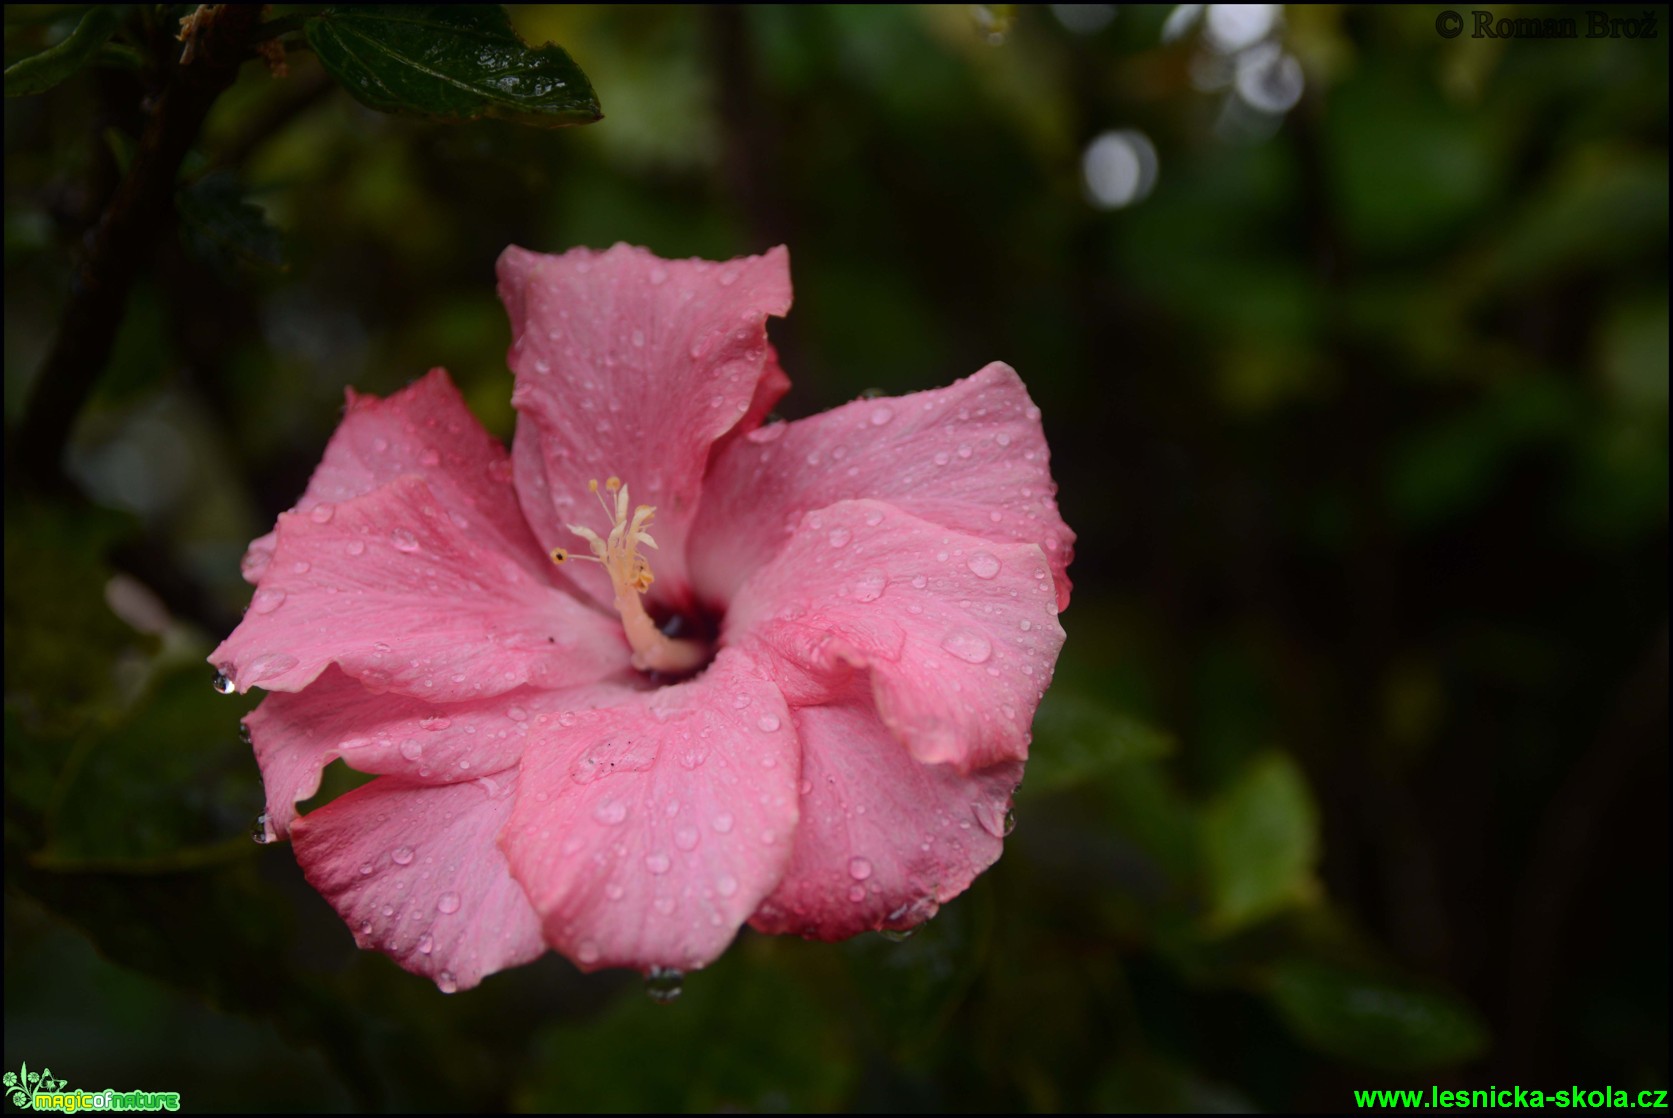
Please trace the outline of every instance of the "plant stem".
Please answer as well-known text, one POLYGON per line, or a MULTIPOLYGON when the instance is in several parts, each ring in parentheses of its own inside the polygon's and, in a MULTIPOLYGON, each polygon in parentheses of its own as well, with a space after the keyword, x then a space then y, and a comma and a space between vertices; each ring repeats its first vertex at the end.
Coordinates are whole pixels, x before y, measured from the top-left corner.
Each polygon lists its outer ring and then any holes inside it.
POLYGON ((215 99, 231 84, 246 57, 261 8, 254 5, 222 5, 207 14, 200 27, 193 61, 170 68, 164 86, 152 106, 132 165, 87 237, 55 339, 31 389, 21 425, 9 443, 8 472, 42 489, 62 489, 61 459, 74 420, 106 364, 133 285, 161 231, 169 225, 177 174, 215 99))

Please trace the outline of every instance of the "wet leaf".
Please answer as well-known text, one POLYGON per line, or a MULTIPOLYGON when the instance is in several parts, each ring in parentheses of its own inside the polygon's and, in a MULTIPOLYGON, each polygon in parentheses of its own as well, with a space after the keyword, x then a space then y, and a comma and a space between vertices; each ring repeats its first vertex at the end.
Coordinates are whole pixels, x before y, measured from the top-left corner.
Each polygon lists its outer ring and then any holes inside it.
POLYGON ((418 115, 446 123, 490 117, 546 128, 591 123, 602 116, 589 80, 565 51, 554 43, 532 49, 518 37, 501 6, 438 5, 434 6, 329 6, 304 23, 305 36, 327 69, 358 101, 380 111, 418 115))

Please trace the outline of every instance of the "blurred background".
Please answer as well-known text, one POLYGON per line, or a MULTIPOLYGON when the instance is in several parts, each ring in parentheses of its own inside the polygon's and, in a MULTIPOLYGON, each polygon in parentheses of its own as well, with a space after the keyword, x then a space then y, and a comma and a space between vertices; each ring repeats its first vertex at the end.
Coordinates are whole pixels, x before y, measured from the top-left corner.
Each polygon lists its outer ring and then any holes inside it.
MULTIPOLYGON (((157 28, 190 9, 138 9, 92 67, 5 108, 5 1069, 48 1067, 73 1088, 178 1089, 189 1109, 1348 1109, 1355 1086, 1655 1088, 1668 1086, 1667 544, 1668 540, 1667 36, 1590 38, 1580 10, 1508 5, 1495 16, 1581 19, 1577 39, 1442 37, 1435 7, 1041 6, 512 8, 526 41, 562 43, 595 86, 605 119, 569 130, 385 116, 355 102, 301 49, 281 79, 253 60, 211 107, 167 223, 140 257, 108 362, 71 402, 68 440, 42 454, 31 400, 76 277, 76 250, 135 158, 157 28), (507 243, 547 251, 619 242, 716 259, 790 245, 797 305, 772 331, 794 383, 783 414, 942 385, 997 358, 1017 367, 1043 411, 1064 517, 1079 534, 1067 640, 1001 862, 910 940, 812 944, 747 933, 672 1004, 656 1004, 635 974, 581 975, 555 955, 450 998, 353 941, 283 848, 251 843, 260 779, 237 723, 254 700, 215 695, 203 657, 248 603, 238 557, 301 493, 352 387, 381 395, 445 364, 491 431, 510 437, 508 335, 492 264, 507 243)), ((7 6, 7 64, 67 35, 80 10, 7 6)))

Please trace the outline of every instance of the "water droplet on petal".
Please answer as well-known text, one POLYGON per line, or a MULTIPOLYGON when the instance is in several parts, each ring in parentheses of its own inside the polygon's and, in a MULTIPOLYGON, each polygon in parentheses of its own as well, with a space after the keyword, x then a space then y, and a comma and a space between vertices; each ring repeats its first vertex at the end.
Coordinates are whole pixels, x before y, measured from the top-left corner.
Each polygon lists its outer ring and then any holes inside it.
POLYGON ((415 853, 412 847, 403 845, 395 849, 391 854, 391 859, 395 864, 404 866, 412 863, 415 853))
POLYGON ((863 857, 853 857, 848 864, 848 872, 855 881, 864 881, 873 875, 873 865, 869 860, 863 857))
POLYGON ((647 870, 653 874, 660 875, 667 872, 671 864, 670 860, 666 854, 658 852, 647 855, 644 860, 647 870))
POLYGON ((334 516, 334 505, 323 503, 314 507, 310 512, 310 519, 317 524, 327 524, 334 516))
POLYGON ((252 827, 252 838, 255 843, 264 845, 273 841, 276 837, 271 828, 268 816, 265 812, 258 816, 252 827))
POLYGON ((396 528, 391 533, 391 540, 397 550, 408 553, 414 552, 419 549, 419 542, 411 531, 403 528, 396 528))
POLYGON ((774 732, 778 730, 781 724, 779 719, 775 715, 767 714, 759 718, 757 724, 760 729, 764 732, 774 732))
POLYGON ((454 914, 461 908, 461 899, 456 892, 449 891, 441 894, 436 903, 436 910, 443 914, 454 914))
POLYGON ((362 864, 359 869, 360 876, 369 876, 373 873, 374 867, 370 862, 362 864))
POLYGON ((434 948, 434 941, 432 936, 428 934, 424 934, 417 942, 417 950, 422 954, 427 955, 431 954, 434 948))
POLYGON ((270 614, 279 608, 285 601, 287 594, 285 590, 275 587, 264 587, 256 590, 252 598, 250 606, 251 611, 258 614, 270 614))
POLYGON ((455 977, 450 971, 442 970, 436 977, 436 985, 443 994, 454 994, 458 988, 455 977))
POLYGON ((645 974, 645 986, 648 997, 654 1002, 660 1004, 667 1004, 679 999, 683 989, 683 972, 675 968, 661 967, 652 967, 645 974))
POLYGON ((872 602, 881 597, 888 584, 887 574, 880 569, 873 568, 865 570, 856 581, 853 595, 856 601, 864 603, 872 602))
POLYGON ((723 897, 731 897, 737 893, 739 886, 735 877, 727 874, 716 879, 716 890, 723 897))
POLYGON ((577 948, 576 955, 577 961, 583 965, 590 965, 596 962, 600 956, 599 948, 593 941, 587 940, 580 943, 577 948))
POLYGON ((883 426, 890 422, 893 417, 893 410, 886 406, 879 406, 872 411, 870 415, 870 423, 874 426, 883 426))
POLYGON ((677 848, 683 851, 689 851, 693 849, 699 844, 700 836, 696 828, 692 827, 682 827, 674 834, 674 843, 677 848))
POLYGON ((618 825, 626 819, 628 812, 627 806, 619 801, 612 801, 598 805, 593 812, 594 817, 598 822, 608 825, 618 825))
POLYGON ((360 556, 365 552, 366 546, 364 540, 356 539, 349 542, 346 548, 347 553, 351 556, 360 556))
POLYGON ((990 553, 985 551, 977 551, 971 555, 967 562, 969 569, 978 577, 985 580, 994 578, 1000 570, 1001 565, 998 559, 990 553))
POLYGON ((723 834, 731 832, 734 826, 734 817, 729 813, 724 812, 717 815, 712 821, 712 826, 715 831, 723 834))
POLYGON ((212 686, 217 693, 224 695, 233 693, 236 688, 234 681, 225 671, 216 671, 212 681, 212 686))
POLYGON ((867 891, 864 885, 860 884, 856 884, 851 886, 848 892, 848 896, 851 902, 860 903, 866 899, 867 895, 867 891))
POLYGON ((1014 817, 1011 812, 996 804, 985 802, 978 802, 971 805, 974 816, 983 829, 996 838, 1006 837, 1014 827, 1014 817))
POLYGON ((977 664, 986 662, 992 654, 991 643, 984 637, 971 629, 958 629, 949 634, 942 642, 942 647, 951 654, 968 663, 977 664))
POLYGON ((851 540, 851 532, 845 528, 838 527, 831 530, 828 535, 828 541, 831 547, 838 548, 845 546, 851 540))

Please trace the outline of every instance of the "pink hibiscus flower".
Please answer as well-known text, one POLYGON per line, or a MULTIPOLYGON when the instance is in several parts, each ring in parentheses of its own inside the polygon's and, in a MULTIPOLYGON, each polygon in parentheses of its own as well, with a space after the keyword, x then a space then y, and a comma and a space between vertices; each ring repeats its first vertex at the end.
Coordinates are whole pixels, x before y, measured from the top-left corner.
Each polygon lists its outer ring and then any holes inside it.
POLYGON ((353 394, 303 498, 245 555, 244 574, 257 587, 242 623, 211 655, 220 688, 272 692, 246 721, 265 780, 267 838, 290 837, 305 875, 346 920, 357 940, 453 991, 554 948, 583 968, 693 969, 716 959, 742 927, 826 939, 918 925, 998 858, 1035 711, 1060 649, 1072 535, 1058 516, 1039 415, 1014 371, 998 362, 942 390, 858 401, 800 422, 761 424, 789 384, 766 337, 766 318, 791 306, 787 251, 727 262, 670 261, 621 245, 551 257, 509 247, 498 261, 500 291, 512 318, 517 428, 510 455, 473 418, 440 368, 386 400, 353 394), (299 817, 335 758, 378 778, 299 817))

